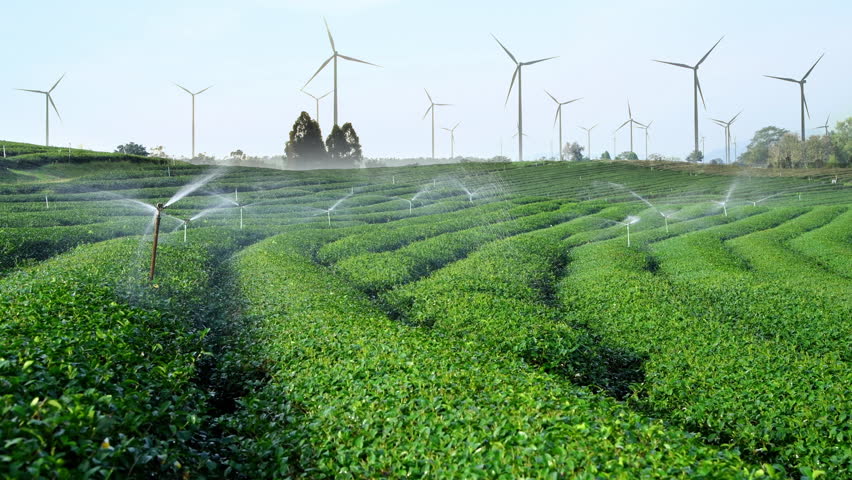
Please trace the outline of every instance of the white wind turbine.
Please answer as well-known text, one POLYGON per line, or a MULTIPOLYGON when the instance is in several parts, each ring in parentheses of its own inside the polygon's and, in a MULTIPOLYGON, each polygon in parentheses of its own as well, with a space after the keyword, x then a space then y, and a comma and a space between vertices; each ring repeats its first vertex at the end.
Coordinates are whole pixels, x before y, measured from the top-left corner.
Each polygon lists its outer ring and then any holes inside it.
POLYGON ((564 160, 563 152, 562 127, 562 106, 568 104, 572 103, 581 99, 582 97, 563 102, 559 102, 555 97, 545 90, 545 92, 557 105, 556 116, 555 114, 554 124, 559 123, 559 151, 560 161, 564 160))
POLYGON ((511 52, 493 35, 492 36, 515 64, 516 65, 505 102, 507 105, 516 77, 518 81, 518 152, 518 161, 523 161, 523 139, 522 102, 522 67, 531 65, 555 58, 555 56, 527 62, 519 62, 511 52))
POLYGON ((591 153, 590 144, 590 137, 591 131, 599 124, 596 124, 591 127, 588 128, 580 126, 579 128, 583 130, 587 133, 587 150, 588 158, 591 159, 593 158, 591 153))
POLYGON ((451 152, 450 159, 454 159, 454 132, 461 122, 458 122, 456 125, 451 128, 450 128, 443 127, 441 128, 451 133, 450 134, 451 152))
POLYGON ((449 106, 452 104, 435 103, 432 98, 428 91, 424 87, 424 90, 430 102, 430 106, 424 114, 423 118, 424 120, 431 110, 431 124, 432 140, 431 144, 432 148, 432 159, 435 160, 435 107, 440 106, 449 106))
POLYGON ((333 71, 334 81, 333 89, 334 97, 334 125, 338 125, 338 79, 337 70, 338 58, 369 65, 379 67, 379 65, 343 55, 336 50, 335 44, 326 20, 324 18, 324 21, 333 53, 319 68, 315 73, 305 84, 302 88, 303 89, 333 60, 334 64, 334 73, 333 71))
POLYGON ((320 100, 321 100, 332 93, 332 91, 330 91, 324 94, 319 97, 317 97, 310 93, 304 90, 301 90, 301 91, 315 100, 316 104, 316 120, 318 124, 320 120, 319 113, 319 106, 320 100))
POLYGON ((42 94, 45 94, 45 125, 46 129, 45 146, 49 146, 49 106, 52 106, 60 121, 61 117, 55 104, 52 98, 51 93, 58 85, 65 75, 64 73, 57 82, 47 91, 28 89, 18 89, 16 90, 42 94))
POLYGON ((192 99, 192 158, 195 158, 195 97, 200 94, 213 87, 212 85, 194 93, 179 84, 176 83, 174 84, 183 90, 187 93, 191 95, 192 99))

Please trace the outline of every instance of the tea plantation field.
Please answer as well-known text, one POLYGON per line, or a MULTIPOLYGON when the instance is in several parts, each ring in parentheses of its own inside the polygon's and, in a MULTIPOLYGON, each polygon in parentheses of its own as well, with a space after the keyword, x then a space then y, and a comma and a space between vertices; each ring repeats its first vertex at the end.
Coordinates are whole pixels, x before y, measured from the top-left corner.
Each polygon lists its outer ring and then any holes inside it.
POLYGON ((852 170, 771 171, 635 162, 480 164, 305 172, 200 166, 86 152, 73 156, 20 143, 0 165, 0 478, 544 478, 548 479, 755 478, 852 479, 852 170), (156 203, 163 203, 155 279, 148 281, 156 203))

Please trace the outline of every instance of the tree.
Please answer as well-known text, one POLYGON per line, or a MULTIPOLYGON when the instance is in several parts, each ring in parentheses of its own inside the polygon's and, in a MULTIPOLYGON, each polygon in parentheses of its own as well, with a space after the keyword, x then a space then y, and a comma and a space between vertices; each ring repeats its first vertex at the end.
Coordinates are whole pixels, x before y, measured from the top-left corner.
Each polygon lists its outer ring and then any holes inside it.
POLYGON ((653 161, 664 161, 666 160, 664 156, 660 154, 656 153, 651 153, 653 154, 648 155, 648 160, 653 161))
POLYGON ((133 142, 130 142, 124 145, 120 145, 116 148, 115 152, 129 155, 148 156, 149 154, 145 147, 141 145, 137 144, 133 142))
POLYGON ((780 142, 783 136, 790 131, 772 126, 768 126, 757 131, 747 147, 746 151, 735 160, 747 165, 756 166, 766 166, 769 162, 770 152, 770 148, 780 142))
POLYGON ((303 111, 296 120, 289 134, 289 138, 285 149, 288 161, 288 167, 293 168, 303 169, 312 168, 321 168, 327 156, 326 150, 323 143, 321 131, 318 122, 312 119, 308 113, 303 111))
POLYGON ((617 155, 615 159, 618 160, 638 160, 638 156, 633 152, 629 151, 625 151, 617 155))
POLYGON ((837 123, 835 129, 831 134, 831 141, 835 150, 834 155, 835 155, 834 164, 838 166, 848 166, 852 160, 852 117, 851 117, 837 123))
POLYGON ((563 152, 564 157, 571 161, 583 161, 583 152, 584 148, 576 142, 569 142, 564 145, 563 152))
POLYGON ((803 143, 796 134, 787 132, 778 141, 773 143, 769 148, 769 155, 768 162, 772 167, 779 168, 790 168, 802 166, 803 150, 803 143))
POLYGON ((691 152, 686 158, 687 163, 688 162, 695 163, 699 163, 703 161, 704 156, 702 152, 698 150, 691 152))
POLYGON ((168 154, 165 153, 164 148, 161 144, 160 146, 152 147, 149 153, 150 157, 163 158, 169 158, 168 154))
POLYGON ((805 150, 805 166, 812 168, 822 168, 830 163, 831 156, 835 154, 836 149, 830 137, 823 135, 815 135, 808 138, 804 146, 805 150))
POLYGON ((600 159, 601 160, 611 160, 611 157, 609 152, 607 151, 605 151, 601 154, 600 159))
POLYGON ((349 168, 359 166, 362 160, 362 152, 359 138, 351 123, 347 122, 341 127, 335 125, 328 137, 325 144, 328 151, 329 163, 329 168, 349 168))
POLYGON ((230 158, 234 160, 239 160, 241 161, 246 159, 246 155, 241 149, 237 149, 234 151, 230 152, 229 157, 230 158))

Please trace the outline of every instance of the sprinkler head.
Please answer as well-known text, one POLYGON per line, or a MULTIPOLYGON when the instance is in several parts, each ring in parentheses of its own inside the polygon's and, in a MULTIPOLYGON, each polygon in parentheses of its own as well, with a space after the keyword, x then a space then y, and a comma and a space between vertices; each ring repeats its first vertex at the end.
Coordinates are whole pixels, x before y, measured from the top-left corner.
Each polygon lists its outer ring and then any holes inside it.
POLYGON ((158 203, 157 202, 156 207, 158 211, 162 211, 165 207, 163 203, 158 203))

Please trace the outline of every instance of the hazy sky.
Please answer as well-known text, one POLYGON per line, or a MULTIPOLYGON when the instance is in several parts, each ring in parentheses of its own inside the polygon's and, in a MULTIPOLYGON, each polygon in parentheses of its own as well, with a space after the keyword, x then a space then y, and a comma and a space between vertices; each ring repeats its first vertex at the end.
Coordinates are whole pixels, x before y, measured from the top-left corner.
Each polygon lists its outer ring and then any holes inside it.
MULTIPOLYGON (((852 115, 852 44, 849 40, 852 1, 821 1, 818 7, 803 1, 488 1, 334 0, 150 1, 140 2, 7 0, 4 4, 3 74, 0 78, 0 138, 37 143, 44 140, 44 98, 15 88, 48 89, 65 71, 68 75, 53 93, 63 121, 51 114, 51 144, 112 150, 118 144, 133 141, 147 146, 162 145, 171 155, 190 155, 190 97, 171 83, 177 81, 193 91, 215 85, 197 99, 197 151, 222 156, 237 148, 254 155, 280 154, 294 120, 303 109, 314 115, 314 101, 298 90, 331 53, 321 17, 326 15, 340 53, 382 65, 381 69, 342 60, 339 66, 340 121, 353 121, 368 157, 413 157, 430 155, 430 123, 421 119, 428 105, 423 87, 439 102, 455 104, 438 110, 437 125, 446 127, 462 121, 456 133, 456 154, 488 157, 500 152, 516 155, 517 92, 504 104, 514 65, 491 37, 493 32, 521 61, 559 55, 557 59, 524 69, 525 157, 531 159, 558 149, 553 124, 555 106, 542 90, 546 89, 561 99, 584 98, 564 108, 564 140, 586 141, 578 126, 599 123, 592 136, 592 153, 612 149, 612 131, 626 119, 628 97, 637 121, 653 121, 649 151, 684 157, 692 148, 692 72, 651 62, 655 58, 693 64, 724 34, 725 38, 699 70, 708 110, 699 112, 708 157, 720 156, 724 132, 707 117, 729 117, 745 109, 734 129, 741 153, 755 130, 768 124, 799 130, 798 86, 760 76, 764 74, 800 78, 821 53, 827 53, 810 77, 805 90, 812 116, 808 128, 852 115)), ((317 95, 332 88, 331 66, 307 87, 317 95)), ((326 135, 332 124, 331 95, 321 105, 321 125, 326 135)), ((449 155, 449 135, 441 129, 437 135, 437 156, 449 155)), ((628 150, 629 132, 624 128, 618 136, 618 151, 628 150)), ((644 156, 643 136, 637 130, 634 150, 644 156)))

